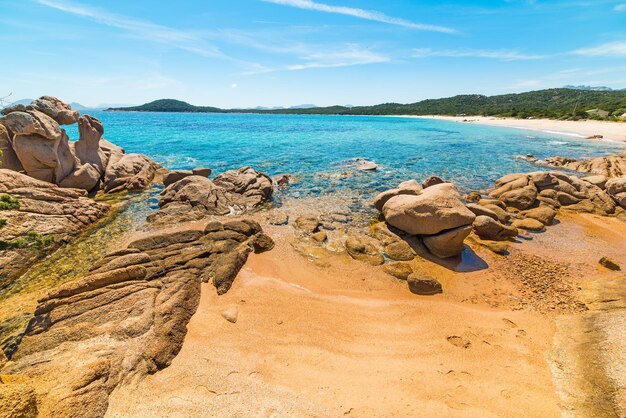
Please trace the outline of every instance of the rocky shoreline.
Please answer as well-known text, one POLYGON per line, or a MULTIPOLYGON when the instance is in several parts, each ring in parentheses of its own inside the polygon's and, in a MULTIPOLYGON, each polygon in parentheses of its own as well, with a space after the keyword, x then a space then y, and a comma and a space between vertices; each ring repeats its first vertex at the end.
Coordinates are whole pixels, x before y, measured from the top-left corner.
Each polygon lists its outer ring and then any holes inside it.
MULTIPOLYGON (((3 352, 0 356, 0 413, 16 416, 103 416, 107 411, 110 394, 117 388, 168 367, 183 345, 189 322, 199 305, 202 283, 210 283, 218 296, 227 294, 250 255, 272 250, 276 244, 288 242, 293 251, 319 268, 332 270, 338 256, 405 283, 410 293, 429 297, 448 292, 444 282, 428 271, 442 268, 453 274, 486 270, 490 265, 479 254, 486 250, 509 281, 522 277, 521 286, 530 300, 515 307, 543 312, 575 314, 587 310, 561 266, 509 253, 512 247, 516 248, 566 217, 585 215, 626 221, 626 155, 578 161, 561 158, 546 159, 545 164, 593 174, 583 178, 560 171, 541 171, 507 175, 499 179, 486 196, 476 191, 462 196, 453 184, 433 176, 420 183, 412 179, 377 195, 371 204, 381 213, 365 227, 354 225, 349 208, 342 212, 298 207, 271 208, 275 187, 289 187, 289 176, 273 179, 249 166, 219 174, 210 180, 211 168, 169 171, 143 155, 131 154, 103 139, 104 127, 96 118, 80 114, 54 97, 45 96, 26 106, 20 105, 4 109, 0 124, 0 289, 8 288, 34 264, 116 214, 116 200, 123 202, 127 193, 162 185, 157 209, 147 217, 147 231, 131 238, 127 244, 107 254, 76 279, 44 291, 25 329, 18 334, 1 335, 3 352), (72 144, 61 126, 78 122, 80 139, 72 144)), ((624 261, 604 256, 596 261, 608 271, 620 271, 624 261)), ((368 162, 367 170, 374 170, 375 163, 368 162)), ((226 320, 237 322, 232 312, 226 320)))

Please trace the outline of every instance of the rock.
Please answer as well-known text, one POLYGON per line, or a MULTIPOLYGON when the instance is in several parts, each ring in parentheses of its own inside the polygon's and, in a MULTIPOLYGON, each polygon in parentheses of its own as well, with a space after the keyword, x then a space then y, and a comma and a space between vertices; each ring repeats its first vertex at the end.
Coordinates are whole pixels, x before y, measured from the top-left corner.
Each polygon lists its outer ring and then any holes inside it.
POLYGON ((384 258, 376 249, 373 245, 360 238, 354 237, 348 237, 345 242, 345 247, 349 255, 353 258, 371 265, 382 265, 384 262, 384 258))
POLYGON ((379 165, 371 161, 363 160, 357 165, 358 170, 363 171, 376 171, 379 165))
POLYGON ((79 119, 79 112, 71 109, 70 105, 65 103, 54 97, 50 96, 43 96, 38 99, 34 100, 30 105, 26 106, 26 110, 36 110, 45 114, 56 121, 59 125, 67 125, 76 123, 79 119))
POLYGON ((473 226, 473 230, 480 238, 495 241, 503 241, 514 237, 518 235, 517 228, 504 225, 490 217, 481 215, 475 219, 473 226))
POLYGON ((295 226, 300 230, 306 233, 312 234, 313 233, 318 232, 321 224, 318 218, 314 217, 300 216, 295 221, 295 226))
POLYGON ((626 175, 626 153, 625 154, 602 157, 598 157, 587 160, 577 160, 569 158, 555 157, 547 158, 545 162, 550 165, 557 167, 562 167, 587 173, 604 175, 606 178, 618 177, 626 175))
MULTIPOLYGON (((108 256, 100 262, 98 268, 75 281, 60 285, 40 300, 33 318, 16 351, 9 353, 10 360, 0 372, 1 376, 12 375, 25 380, 37 390, 35 409, 40 416, 104 416, 107 410, 109 394, 122 383, 141 379, 168 366, 181 348, 187 331, 187 324, 197 308, 200 298, 201 282, 213 282, 219 294, 227 291, 252 249, 252 242, 261 232, 257 222, 241 220, 224 223, 213 223, 206 232, 185 228, 173 233, 156 232, 129 245, 141 251, 121 252, 108 256)), ((237 315, 225 311, 225 317, 233 322, 237 315)), ((0 400, 7 393, 0 383, 0 400)))
POLYGON ((213 180, 214 184, 222 188, 226 191, 232 194, 238 195, 238 205, 250 208, 258 207, 271 199, 273 191, 272 181, 269 176, 250 167, 244 167, 237 170, 228 171, 219 175, 213 180))
POLYGON ((481 239, 475 235, 471 235, 468 239, 471 244, 475 244, 483 247, 497 254, 501 255, 505 255, 508 253, 509 245, 506 241, 496 241, 481 239))
POLYGON ((531 208, 534 204, 536 200, 538 192, 534 185, 529 185, 522 188, 514 189, 504 193, 499 196, 499 199, 505 203, 508 206, 518 209, 523 210, 531 208))
POLYGON ((482 199, 478 201, 478 205, 484 206, 488 206, 493 205, 500 207, 501 209, 506 210, 506 205, 501 201, 497 199, 489 198, 485 199, 482 199))
POLYGON ((607 257, 603 257, 599 260, 599 264, 608 269, 614 271, 621 271, 620 267, 616 262, 611 259, 607 257))
POLYGON ((423 241, 425 245, 431 253, 440 258, 445 258, 454 257, 460 255, 464 248, 464 239, 469 235, 472 230, 472 225, 465 225, 453 229, 447 230, 435 235, 424 236, 423 241))
POLYGON ((400 261, 410 261, 415 257, 415 253, 408 243, 404 241, 399 240, 391 243, 385 246, 384 252, 390 259, 400 261))
POLYGON ((23 418, 38 417, 36 392, 32 386, 26 383, 10 382, 2 382, 0 379, 0 414, 4 417, 23 418))
POLYGON ((526 230, 533 231, 544 231, 545 227, 543 223, 535 219, 529 218, 515 220, 512 224, 513 227, 526 230))
POLYGON ((233 324, 237 322, 238 316, 239 311, 238 306, 234 305, 228 308, 222 312, 222 317, 228 321, 228 322, 233 323, 233 324))
POLYGON ((600 188, 601 189, 605 189, 606 183, 608 179, 606 176, 602 175, 593 175, 589 176, 586 176, 581 179, 600 188))
POLYGON ((91 164, 96 168, 101 176, 103 176, 109 160, 109 155, 106 154, 105 150, 100 148, 100 143, 104 130, 103 126, 99 120, 88 115, 84 115, 78 119, 79 139, 73 145, 75 155, 81 165, 91 164))
POLYGON ((529 174, 532 181, 536 187, 540 188, 558 184, 558 179, 552 174, 548 172, 541 171, 539 172, 534 172, 529 174))
POLYGON ((434 295, 443 292, 442 288, 441 283, 434 278, 426 276, 421 275, 416 273, 412 273, 412 274, 408 276, 407 281, 410 291, 415 294, 422 295, 434 295))
POLYGON ((192 170, 192 174, 195 175, 199 176, 206 177, 208 178, 211 174, 212 173, 212 169, 210 168, 195 168, 193 169, 192 170))
POLYGON ((547 206, 539 206, 539 207, 522 212, 521 215, 527 218, 531 218, 540 221, 543 225, 549 226, 553 224, 556 215, 556 211, 552 208, 547 206))
POLYGON ((14 151, 12 145, 12 140, 10 136, 6 127, 0 123, 0 168, 3 168, 15 171, 23 171, 24 169, 22 165, 14 151))
POLYGON ((106 192, 114 192, 123 190, 136 191, 147 188, 151 183, 154 178, 158 165, 148 158, 139 154, 125 154, 116 162, 107 166, 104 181, 104 188, 106 192))
POLYGON ((471 192, 464 196, 464 200, 468 202, 477 203, 482 199, 481 193, 473 191, 475 192, 471 192))
POLYGON ((504 209, 497 205, 482 205, 484 208, 496 214, 497 218, 497 220, 503 224, 507 224, 510 220, 511 218, 511 214, 504 209))
POLYGON ((36 110, 25 112, 12 112, 0 120, 0 124, 4 125, 12 139, 13 150, 23 168, 28 175, 37 179, 57 184, 74 170, 75 158, 71 152, 67 135, 52 118, 36 110))
POLYGON ((403 262, 392 262, 394 263, 384 264, 382 267, 383 271, 392 276, 398 279, 402 280, 406 280, 413 272, 413 271, 409 263, 403 262))
POLYGON ((442 179, 436 176, 430 176, 423 181, 422 185, 423 189, 439 184, 445 183, 446 182, 442 179))
POLYGON ((420 184, 415 180, 410 180, 402 183, 396 188, 385 191, 379 194, 374 198, 373 203, 377 210, 382 211, 383 206, 390 199, 395 196, 402 195, 418 195, 422 193, 422 188, 420 184))
POLYGON ((611 179, 606 182, 606 191, 613 199, 617 204, 623 208, 626 208, 626 176, 619 177, 615 177, 611 179))
POLYGON ((284 212, 274 212, 269 215, 267 219, 270 224, 273 225, 280 226, 287 225, 289 220, 289 216, 284 212))
POLYGON ((557 193, 556 197, 559 204, 563 206, 567 206, 575 204, 581 201, 582 199, 577 198, 565 192, 557 192, 557 193))
POLYGON ((479 205, 477 204, 471 203, 466 205, 466 207, 470 210, 477 216, 487 216, 497 221, 499 221, 498 213, 497 215, 494 211, 494 210, 487 208, 489 207, 479 205))
POLYGON ((75 188, 84 190, 89 192, 96 188, 100 181, 101 173, 93 164, 86 164, 77 168, 60 182, 59 186, 66 188, 75 188))
POLYGON ((1 211, 0 218, 6 219, 6 224, 0 228, 0 242, 7 243, 28 239, 29 234, 36 233, 39 238, 53 240, 49 246, 37 251, 30 249, 5 249, 0 251, 0 288, 19 276, 41 256, 57 248, 61 243, 70 241, 91 225, 109 213, 109 206, 84 197, 87 192, 75 189, 64 189, 50 183, 38 180, 12 170, 0 169, 0 196, 7 194, 18 202, 15 208, 1 211))
MULTIPOLYGON (((192 170, 170 170, 165 176, 163 180, 163 185, 167 187, 168 186, 186 177, 190 176, 194 174, 192 170)), ((202 177, 208 177, 207 175, 202 177)))
POLYGON ((410 234, 430 235, 465 225, 470 225, 476 217, 463 203, 455 186, 449 182, 427 187, 420 195, 397 195, 388 200, 384 205, 382 211, 387 222, 391 225, 410 234))
POLYGON ((282 174, 284 175, 275 176, 272 180, 273 184, 277 185, 279 187, 284 187, 290 184, 291 182, 292 176, 288 174, 282 174))
POLYGON ((326 242, 328 239, 327 233, 323 231, 322 231, 312 234, 312 239, 320 243, 326 242))

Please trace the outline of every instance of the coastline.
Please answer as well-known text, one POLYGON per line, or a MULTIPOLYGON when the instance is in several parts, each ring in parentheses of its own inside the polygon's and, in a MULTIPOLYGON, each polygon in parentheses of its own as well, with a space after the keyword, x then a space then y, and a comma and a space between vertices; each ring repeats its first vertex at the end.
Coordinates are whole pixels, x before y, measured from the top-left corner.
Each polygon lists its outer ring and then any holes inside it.
POLYGON ((504 127, 535 131, 568 136, 573 136, 581 138, 588 138, 595 135, 602 135, 604 141, 626 142, 626 123, 590 120, 578 121, 566 121, 546 119, 523 119, 507 118, 488 116, 452 116, 430 115, 419 116, 411 115, 400 115, 395 117, 426 119, 435 119, 463 123, 474 123, 483 125, 504 127))

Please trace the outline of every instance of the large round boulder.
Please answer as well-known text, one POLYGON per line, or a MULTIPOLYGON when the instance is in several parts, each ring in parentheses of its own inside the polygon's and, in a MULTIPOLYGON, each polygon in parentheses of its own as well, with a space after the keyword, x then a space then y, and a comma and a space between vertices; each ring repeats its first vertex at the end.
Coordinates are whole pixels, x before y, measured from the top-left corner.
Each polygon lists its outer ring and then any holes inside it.
POLYGON ((225 172, 216 177, 213 181, 216 185, 231 193, 238 195, 239 204, 249 207, 256 207, 270 200, 273 192, 273 187, 271 178, 267 174, 257 171, 250 167, 242 167, 242 168, 225 172))
POLYGON ((446 258, 458 256, 463 252, 464 246, 464 241, 470 233, 472 229, 472 225, 466 225, 444 231, 438 234, 423 237, 423 241, 425 245, 431 253, 440 258, 446 258))
POLYGON ((448 230, 472 224, 476 215, 464 205, 458 191, 452 183, 442 183, 425 188, 420 195, 398 195, 391 198, 384 204, 382 211, 387 223, 410 234, 423 235, 433 235, 448 230))

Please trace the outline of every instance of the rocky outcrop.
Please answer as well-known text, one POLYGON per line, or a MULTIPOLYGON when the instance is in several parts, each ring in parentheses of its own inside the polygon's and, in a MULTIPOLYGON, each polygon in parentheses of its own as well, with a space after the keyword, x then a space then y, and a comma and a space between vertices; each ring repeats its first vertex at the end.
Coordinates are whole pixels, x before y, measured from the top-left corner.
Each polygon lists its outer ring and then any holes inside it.
POLYGON ((599 157, 583 160, 578 160, 570 158, 558 157, 550 157, 545 160, 546 164, 556 167, 561 167, 586 173, 602 175, 606 176, 607 178, 618 177, 626 175, 626 153, 612 156, 599 157))
POLYGON ((249 209, 258 207, 271 199, 273 192, 273 187, 271 178, 267 174, 257 171, 250 167, 243 167, 236 170, 228 171, 217 176, 213 181, 218 186, 230 194, 237 196, 238 205, 249 209))
POLYGON ((104 128, 99 120, 88 115, 81 116, 68 105, 51 96, 44 96, 27 106, 21 105, 12 106, 3 110, 4 117, 0 119, 0 149, 2 153, 1 162, 3 168, 23 172, 34 178, 59 185, 65 188, 77 188, 89 191, 96 191, 103 184, 106 191, 131 190, 143 189, 153 181, 155 171, 160 167, 146 157, 125 156, 123 149, 114 145, 102 138, 104 128), (70 144, 67 134, 59 125, 77 123, 79 124, 79 140, 70 144))
MULTIPOLYGON (((104 416, 108 405, 108 395, 122 382, 153 373, 169 365, 182 346, 188 322, 198 306, 201 282, 213 282, 219 294, 226 292, 249 254, 270 249, 273 244, 255 221, 240 220, 223 223, 213 221, 203 230, 185 229, 174 232, 160 232, 132 242, 126 248, 110 254, 94 266, 87 276, 54 289, 41 301, 16 352, 8 353, 12 360, 1 371, 3 376, 10 376, 12 380, 0 385, 0 399, 10 396, 18 404, 31 404, 36 398, 36 409, 41 416, 62 416, 89 417, 104 416), (19 387, 10 382, 20 382, 19 387)), ((12 405, 1 404, 0 415, 8 412, 12 405)))
POLYGON ((459 255, 464 247, 463 242, 472 230, 471 225, 476 215, 464 205, 456 188, 452 183, 439 182, 431 177, 424 188, 415 181, 406 182, 395 188, 379 194, 374 200, 374 205, 383 213, 386 223, 410 235, 416 235, 420 237, 431 253, 441 258, 453 257, 459 255))
POLYGON ((145 189, 151 184, 160 166, 145 156, 140 154, 124 154, 120 159, 108 165, 105 172, 103 185, 106 192, 114 192, 123 190, 136 191, 145 189))
POLYGON ((615 202, 623 208, 626 208, 626 176, 609 179, 606 183, 606 192, 613 198, 615 202))
POLYGON ((16 111, 9 113, 0 120, 0 124, 5 126, 11 139, 11 145, 26 174, 37 179, 57 184, 75 169, 75 159, 70 150, 68 138, 64 130, 60 128, 57 122, 45 114, 36 110, 27 111, 16 111))
POLYGON ((603 190, 593 184, 576 177, 559 172, 534 172, 525 174, 512 174, 503 177, 496 182, 496 187, 490 194, 491 198, 496 198, 507 206, 522 210, 528 210, 543 205, 555 208, 566 207, 572 210, 607 215, 614 213, 616 205, 612 198, 603 190))
POLYGON ((94 201, 86 197, 86 192, 82 190, 63 188, 11 170, 0 169, 0 197, 5 204, 0 203, 0 219, 4 220, 0 230, 0 282, 1 286, 18 276, 37 259, 46 253, 46 247, 54 248, 78 235, 86 228, 109 213, 109 206, 94 201))
POLYGON ((497 220, 485 215, 477 216, 473 224, 473 230, 480 238, 495 241, 501 241, 516 237, 519 233, 515 227, 504 225, 497 220))
POLYGON ((244 212, 256 209, 268 202, 272 195, 272 183, 268 176, 248 167, 227 172, 217 177, 213 180, 197 175, 187 176, 169 185, 163 190, 159 204, 160 210, 149 217, 149 221, 155 224, 165 224, 173 222, 179 222, 199 220, 208 216, 218 216, 244 212))

